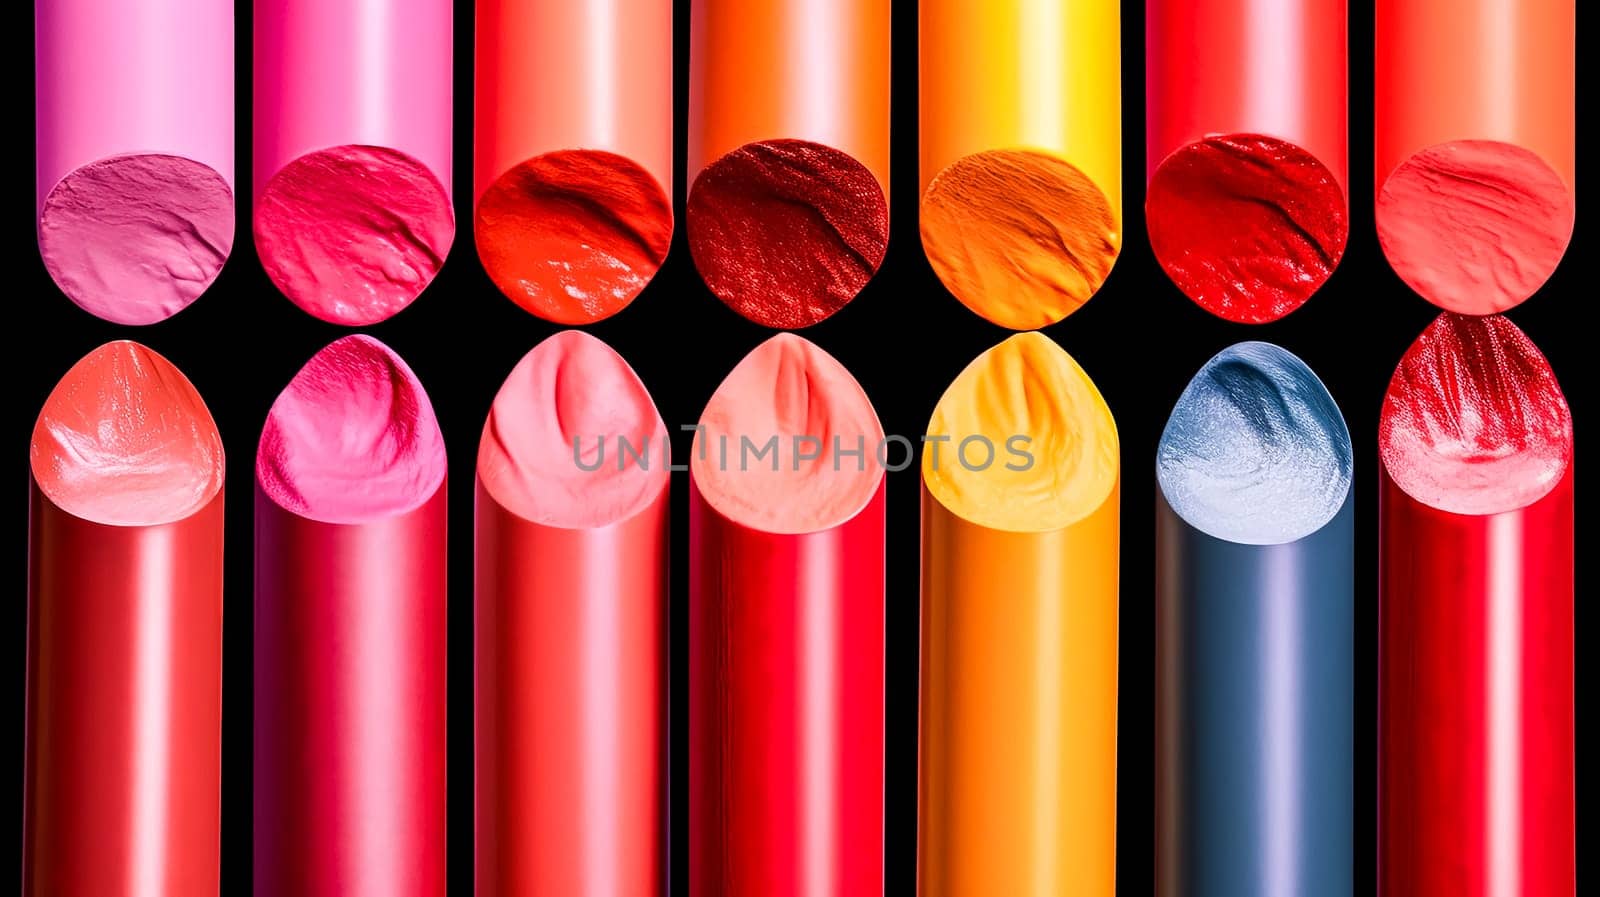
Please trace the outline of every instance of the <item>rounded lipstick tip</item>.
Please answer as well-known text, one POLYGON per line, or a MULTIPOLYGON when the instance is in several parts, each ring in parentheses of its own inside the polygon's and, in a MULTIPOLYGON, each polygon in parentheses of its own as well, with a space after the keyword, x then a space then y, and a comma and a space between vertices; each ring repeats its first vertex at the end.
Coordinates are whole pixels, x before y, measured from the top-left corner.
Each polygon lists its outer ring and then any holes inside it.
POLYGON ((80 518, 107 525, 148 526, 179 522, 202 508, 222 490, 225 473, 223 444, 207 406, 188 379, 169 360, 137 342, 121 340, 101 345, 74 365, 51 391, 36 422, 30 446, 30 464, 35 484, 54 505, 80 518))
POLYGON ((517 363, 494 398, 482 435, 477 462, 478 481, 494 500, 524 519, 547 526, 569 529, 593 529, 626 520, 642 511, 668 487, 669 445, 665 426, 644 384, 623 358, 602 341, 578 330, 561 331, 538 344, 517 363))
POLYGON ((694 486, 712 508, 734 523, 766 532, 794 534, 824 531, 853 519, 868 504, 883 482, 884 468, 875 456, 886 447, 882 426, 868 397, 848 370, 820 347, 798 335, 783 332, 761 343, 736 365, 710 398, 701 416, 689 465, 694 486))
POLYGON ((1192 526, 1217 539, 1242 544, 1265 545, 1290 543, 1315 533, 1336 516, 1346 503, 1353 477, 1353 448, 1343 416, 1321 380, 1301 359, 1272 343, 1246 342, 1229 347, 1210 359, 1187 385, 1167 421, 1157 449, 1157 478, 1161 493, 1173 511, 1192 526))
POLYGON ((256 480, 266 496, 284 509, 324 523, 353 524, 395 517, 421 506, 436 493, 446 477, 445 443, 428 395, 406 362, 387 346, 372 337, 357 334, 339 339, 321 350, 304 365, 271 406, 260 440, 256 464, 256 480))
POLYGON ((1551 491, 1567 472, 1572 459, 1573 437, 1571 412, 1549 363, 1523 332, 1502 316, 1475 317, 1444 313, 1424 331, 1402 357, 1385 395, 1379 425, 1380 458, 1390 478, 1407 494, 1426 505, 1455 514, 1483 515, 1525 508, 1551 491))
POLYGON ((1120 447, 1115 421, 1099 390, 1087 374, 1058 344, 1040 332, 1017 333, 978 356, 958 375, 938 401, 929 423, 922 458, 922 479, 931 497, 956 515, 990 529, 1032 533, 1060 530, 1092 515, 1115 492, 1120 476, 1120 447))

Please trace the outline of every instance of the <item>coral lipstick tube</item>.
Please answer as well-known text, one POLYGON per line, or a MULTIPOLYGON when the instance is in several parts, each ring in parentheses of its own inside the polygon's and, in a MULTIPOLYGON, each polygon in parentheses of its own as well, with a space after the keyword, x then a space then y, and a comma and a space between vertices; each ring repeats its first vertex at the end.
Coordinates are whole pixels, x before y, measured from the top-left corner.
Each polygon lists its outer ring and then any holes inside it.
POLYGON ((538 344, 513 370, 493 402, 478 453, 475 544, 475 723, 476 893, 481 897, 558 894, 580 897, 647 897, 666 893, 666 659, 669 496, 666 430, 644 386, 624 360, 601 341, 578 331, 563 331, 538 344))
POLYGON ((26 728, 22 864, 24 897, 217 897, 220 866, 224 463, 220 437, 200 396, 171 362, 139 344, 121 341, 102 345, 72 368, 48 398, 32 436, 30 488, 26 728))

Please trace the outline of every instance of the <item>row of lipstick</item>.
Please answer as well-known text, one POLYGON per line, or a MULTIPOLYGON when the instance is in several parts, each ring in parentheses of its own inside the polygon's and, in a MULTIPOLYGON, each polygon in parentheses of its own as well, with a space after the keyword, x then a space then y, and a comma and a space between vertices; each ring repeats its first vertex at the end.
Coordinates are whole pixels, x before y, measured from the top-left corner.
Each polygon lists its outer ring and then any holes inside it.
MULTIPOLYGON (((884 882, 885 474, 921 460, 920 880, 924 894, 1112 894, 1115 863, 1120 447, 1113 415, 1086 373, 1044 334, 1019 333, 975 359, 946 390, 921 437, 886 434, 857 381, 814 343, 783 333, 750 352, 707 402, 687 462, 673 468, 667 428, 631 367, 597 338, 566 330, 521 359, 494 400, 477 450, 474 541, 475 825, 477 894, 660 894, 665 852, 668 500, 671 471, 688 469, 688 875, 692 894, 879 896, 884 882)), ((1572 894, 1574 885, 1572 420, 1545 358, 1509 320, 1443 315, 1422 334, 1396 369, 1381 416, 1380 863, 1383 894, 1572 894)), ((1336 403, 1300 359, 1269 343, 1239 343, 1209 361, 1180 396, 1157 450, 1157 863, 1166 892, 1235 897, 1350 895, 1354 739, 1353 446, 1336 403)), ((198 393, 168 360, 133 342, 110 342, 74 366, 48 398, 33 435, 24 893, 62 897, 217 894, 225 471, 219 435, 198 393)), ((255 462, 253 874, 256 894, 368 897, 445 894, 446 447, 425 391, 404 361, 372 337, 348 336, 316 354, 271 407, 255 462)))
MULTIPOLYGON (((761 324, 788 328, 812 325, 847 304, 877 271, 889 240, 890 0, 693 0, 684 216, 688 246, 709 288, 731 307, 761 324)), ((1035 329, 1067 316, 1100 289, 1123 244, 1119 3, 1114 0, 925 0, 920 5, 920 236, 934 270, 955 296, 985 318, 1013 329, 1035 329)), ((435 276, 455 238, 452 180, 452 3, 448 0, 257 0, 254 7, 253 237, 266 271, 288 298, 319 319, 369 325, 405 308, 435 276)), ((1202 306, 1234 322, 1274 321, 1306 302, 1338 266, 1348 239, 1346 0, 1146 0, 1147 225, 1154 253, 1177 285, 1202 306)), ((566 325, 593 322, 629 305, 665 259, 674 232, 672 0, 478 0, 476 17, 472 228, 479 257, 498 288, 534 314, 566 325)), ((44 263, 65 293, 86 310, 119 323, 154 323, 187 306, 217 277, 235 239, 232 0, 40 0, 38 15, 38 232, 44 263)), ((1396 272, 1427 299, 1452 312, 1500 312, 1533 294, 1559 263, 1575 217, 1574 0, 1378 0, 1374 192, 1378 235, 1396 272)))

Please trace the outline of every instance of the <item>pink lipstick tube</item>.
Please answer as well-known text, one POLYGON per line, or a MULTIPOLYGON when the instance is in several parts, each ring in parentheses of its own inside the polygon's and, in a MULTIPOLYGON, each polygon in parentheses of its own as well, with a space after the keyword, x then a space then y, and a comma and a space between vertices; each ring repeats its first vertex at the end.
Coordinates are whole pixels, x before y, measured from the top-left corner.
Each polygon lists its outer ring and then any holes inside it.
POLYGON ((194 301, 215 280, 231 250, 234 234, 234 103, 233 4, 224 0, 148 0, 108 3, 97 0, 38 0, 35 5, 36 89, 36 194, 39 249, 48 272, 71 300, 94 315, 119 324, 150 324, 170 317, 194 301))
POLYGON ((279 289, 302 309, 324 320, 356 327, 384 320, 406 307, 432 280, 453 242, 452 177, 452 4, 447 0, 259 0, 255 3, 254 144, 254 239, 265 270, 279 289))
POLYGON ((446 892, 446 498, 444 445, 425 392, 401 358, 368 336, 339 339, 312 359, 277 400, 268 418, 257 460, 255 573, 254 893, 302 897, 442 897, 446 892))

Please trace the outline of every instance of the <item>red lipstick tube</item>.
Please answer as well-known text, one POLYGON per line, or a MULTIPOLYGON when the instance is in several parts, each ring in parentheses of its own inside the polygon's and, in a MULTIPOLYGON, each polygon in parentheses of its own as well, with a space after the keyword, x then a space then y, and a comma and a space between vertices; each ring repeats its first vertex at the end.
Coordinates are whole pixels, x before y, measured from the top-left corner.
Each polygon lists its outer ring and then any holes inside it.
POLYGON ((882 894, 884 686, 884 492, 882 485, 858 515, 833 529, 807 534, 779 534, 745 527, 717 513, 695 488, 691 500, 689 723, 691 893, 735 897, 859 897, 882 894))
POLYGON ((1379 893, 1385 897, 1499 897, 1575 894, 1574 505, 1571 414, 1546 360, 1516 326, 1497 316, 1475 318, 1444 314, 1423 334, 1403 358, 1386 395, 1380 429, 1379 893))
POLYGON ((26 722, 22 875, 24 897, 217 897, 219 885, 224 513, 224 461, 221 439, 205 405, 189 381, 165 358, 134 342, 118 341, 98 347, 70 370, 48 397, 31 437, 26 722))

